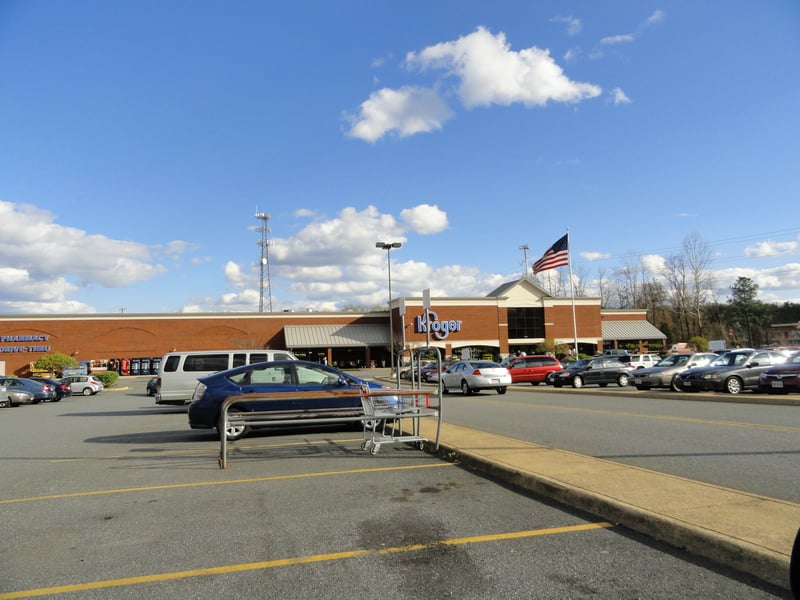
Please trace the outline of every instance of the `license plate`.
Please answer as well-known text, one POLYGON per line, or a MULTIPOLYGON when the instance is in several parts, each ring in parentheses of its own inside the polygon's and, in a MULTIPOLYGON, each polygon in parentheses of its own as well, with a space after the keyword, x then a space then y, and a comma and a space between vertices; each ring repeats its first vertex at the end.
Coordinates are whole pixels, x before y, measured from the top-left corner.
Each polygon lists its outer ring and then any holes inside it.
POLYGON ((781 381, 774 381, 772 382, 771 383, 771 387, 774 388, 783 388, 783 382, 781 381))
POLYGON ((691 387, 691 381, 683 381, 682 384, 683 387, 691 387))
POLYGON ((642 379, 640 378, 634 378, 634 382, 637 386, 638 385, 642 383, 642 379))
POLYGON ((500 383, 500 379, 498 378, 494 378, 490 380, 492 381, 490 382, 495 383, 500 383))

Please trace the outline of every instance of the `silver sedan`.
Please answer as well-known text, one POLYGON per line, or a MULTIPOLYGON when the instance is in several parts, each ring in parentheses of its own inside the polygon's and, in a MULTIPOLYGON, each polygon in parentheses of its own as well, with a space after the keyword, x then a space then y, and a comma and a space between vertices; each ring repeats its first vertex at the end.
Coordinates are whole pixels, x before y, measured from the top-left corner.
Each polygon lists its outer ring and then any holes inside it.
POLYGON ((455 363, 446 369, 441 375, 442 389, 443 393, 448 393, 452 390, 460 389, 464 395, 469 395, 476 391, 484 389, 494 389, 499 394, 505 394, 508 386, 512 382, 509 370, 495 362, 483 360, 468 360, 455 363))

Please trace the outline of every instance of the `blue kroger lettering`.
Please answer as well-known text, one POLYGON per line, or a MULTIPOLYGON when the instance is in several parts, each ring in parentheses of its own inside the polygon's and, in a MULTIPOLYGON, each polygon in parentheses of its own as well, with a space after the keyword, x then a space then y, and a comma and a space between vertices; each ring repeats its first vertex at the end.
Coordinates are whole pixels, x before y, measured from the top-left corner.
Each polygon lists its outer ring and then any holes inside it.
POLYGON ((416 331, 419 333, 426 333, 429 331, 433 333, 434 337, 440 340, 447 338, 450 333, 460 331, 463 321, 459 320, 448 320, 440 321, 436 312, 429 310, 426 317, 425 315, 420 315, 416 317, 416 331))

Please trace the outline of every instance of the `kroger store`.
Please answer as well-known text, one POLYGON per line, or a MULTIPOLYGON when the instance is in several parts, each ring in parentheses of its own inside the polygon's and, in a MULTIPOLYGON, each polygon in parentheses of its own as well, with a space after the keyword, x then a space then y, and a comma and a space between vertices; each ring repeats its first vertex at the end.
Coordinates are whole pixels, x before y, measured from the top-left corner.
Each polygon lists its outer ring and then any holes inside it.
POLYGON ((646 320, 646 310, 601 310, 599 298, 575 298, 553 297, 529 279, 521 279, 504 284, 484 297, 431 297, 427 317, 422 297, 393 298, 389 312, 295 313, 290 312, 226 313, 23 315, 0 316, 0 371, 21 376, 28 374, 32 363, 45 353, 58 352, 72 356, 93 370, 115 369, 129 375, 154 373, 161 355, 174 350, 265 348, 292 350, 297 356, 346 368, 390 365, 390 323, 396 352, 403 348, 413 349, 430 345, 440 348, 444 356, 459 355, 467 348, 472 356, 504 357, 518 351, 533 354, 538 343, 573 344, 577 337, 580 353, 593 354, 605 348, 624 348, 634 351, 661 350, 666 342, 664 334, 646 320))

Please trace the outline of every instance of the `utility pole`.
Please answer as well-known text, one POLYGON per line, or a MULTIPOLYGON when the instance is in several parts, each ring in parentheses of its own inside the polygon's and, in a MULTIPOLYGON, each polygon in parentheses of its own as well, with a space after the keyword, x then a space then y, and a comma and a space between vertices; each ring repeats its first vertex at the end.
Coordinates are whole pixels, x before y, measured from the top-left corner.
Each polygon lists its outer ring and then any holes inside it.
POLYGON ((260 259, 259 312, 264 312, 264 294, 266 289, 268 296, 268 311, 272 313, 272 302, 269 263, 269 254, 268 250, 270 243, 268 239, 268 234, 270 230, 268 226, 270 215, 266 213, 256 213, 255 218, 259 220, 261 224, 258 229, 261 235, 260 240, 256 243, 261 247, 260 259), (265 277, 265 269, 266 271, 266 280, 265 277))

